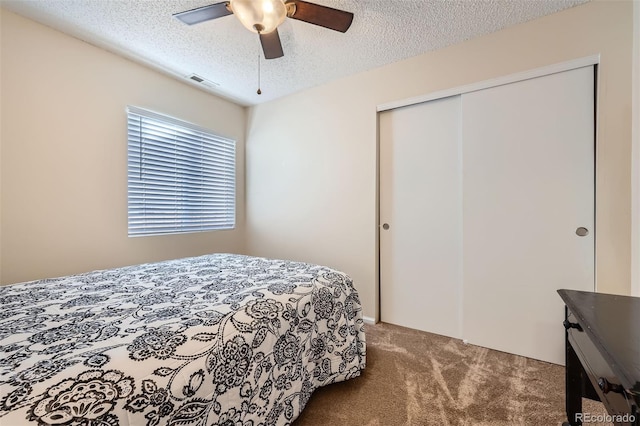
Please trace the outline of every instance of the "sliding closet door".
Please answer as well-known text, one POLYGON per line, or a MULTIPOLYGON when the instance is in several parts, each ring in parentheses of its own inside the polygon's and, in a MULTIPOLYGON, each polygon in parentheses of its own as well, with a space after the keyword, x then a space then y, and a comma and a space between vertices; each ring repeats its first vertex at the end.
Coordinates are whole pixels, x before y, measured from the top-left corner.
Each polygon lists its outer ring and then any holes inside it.
POLYGON ((594 81, 592 66, 465 94, 462 99, 463 171, 464 200, 463 205, 463 272, 464 276, 463 319, 463 335, 470 343, 560 364, 564 362, 563 341, 563 305, 555 290, 562 288, 594 290, 594 81))
POLYGON ((461 233, 461 229, 460 98, 456 96, 384 112, 379 114, 380 156, 380 281, 381 321, 455 337, 460 337, 461 233))

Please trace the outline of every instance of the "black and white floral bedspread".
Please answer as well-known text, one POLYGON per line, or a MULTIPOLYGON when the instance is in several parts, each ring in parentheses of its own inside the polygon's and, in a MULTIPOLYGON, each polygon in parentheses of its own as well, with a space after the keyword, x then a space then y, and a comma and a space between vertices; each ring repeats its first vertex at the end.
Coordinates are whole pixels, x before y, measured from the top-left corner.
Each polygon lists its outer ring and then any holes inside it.
POLYGON ((101 426, 130 425, 217 425, 252 426, 291 423, 303 409, 315 387, 356 377, 365 366, 365 339, 360 301, 349 277, 326 267, 294 262, 225 254, 210 255, 116 269, 0 287, 0 424, 10 426, 26 424, 101 426))

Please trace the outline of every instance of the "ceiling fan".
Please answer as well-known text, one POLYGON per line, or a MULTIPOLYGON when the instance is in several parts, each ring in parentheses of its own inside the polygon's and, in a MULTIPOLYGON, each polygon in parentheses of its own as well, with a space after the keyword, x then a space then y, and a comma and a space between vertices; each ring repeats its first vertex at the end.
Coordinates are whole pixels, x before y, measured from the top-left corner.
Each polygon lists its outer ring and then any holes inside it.
POLYGON ((244 26, 252 32, 258 33, 266 60, 284 56, 277 28, 286 17, 302 21, 344 33, 349 29, 353 19, 353 13, 332 8, 300 0, 230 0, 226 1, 174 14, 174 16, 186 24, 191 25, 229 15, 234 13, 244 26))

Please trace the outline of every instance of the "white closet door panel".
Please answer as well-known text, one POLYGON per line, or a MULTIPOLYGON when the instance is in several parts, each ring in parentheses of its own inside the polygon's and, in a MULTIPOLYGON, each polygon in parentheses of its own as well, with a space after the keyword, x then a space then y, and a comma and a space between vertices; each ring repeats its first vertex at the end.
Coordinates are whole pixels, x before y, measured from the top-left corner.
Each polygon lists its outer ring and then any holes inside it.
POLYGON ((460 337, 461 236, 461 178, 459 129, 460 97, 458 96, 380 113, 380 300, 382 321, 454 337, 460 337), (382 227, 386 223, 389 229, 382 227))
POLYGON ((594 116, 593 67, 587 67, 466 94, 462 97, 464 167, 463 245, 464 302, 463 337, 478 345, 560 364, 564 362, 563 304, 555 290, 562 288, 594 290, 594 116), (590 233, 582 238, 575 234, 578 227, 586 227, 590 233))

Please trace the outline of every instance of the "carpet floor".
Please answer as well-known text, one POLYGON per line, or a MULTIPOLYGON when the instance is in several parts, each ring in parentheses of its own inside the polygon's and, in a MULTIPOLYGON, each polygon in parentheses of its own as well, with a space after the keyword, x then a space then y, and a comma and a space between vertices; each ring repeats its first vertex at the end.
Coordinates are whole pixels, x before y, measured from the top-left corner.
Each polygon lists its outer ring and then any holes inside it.
MULTIPOLYGON (((544 426, 559 425, 565 420, 564 407, 564 367, 463 343, 459 340, 383 323, 366 326, 367 346, 367 367, 359 378, 326 386, 316 390, 294 425, 361 425, 374 426, 383 425, 492 426, 521 425, 544 426)), ((606 413, 601 403, 583 399, 583 412, 596 415, 606 413)), ((589 423, 595 426, 610 425, 610 423, 589 423)))

